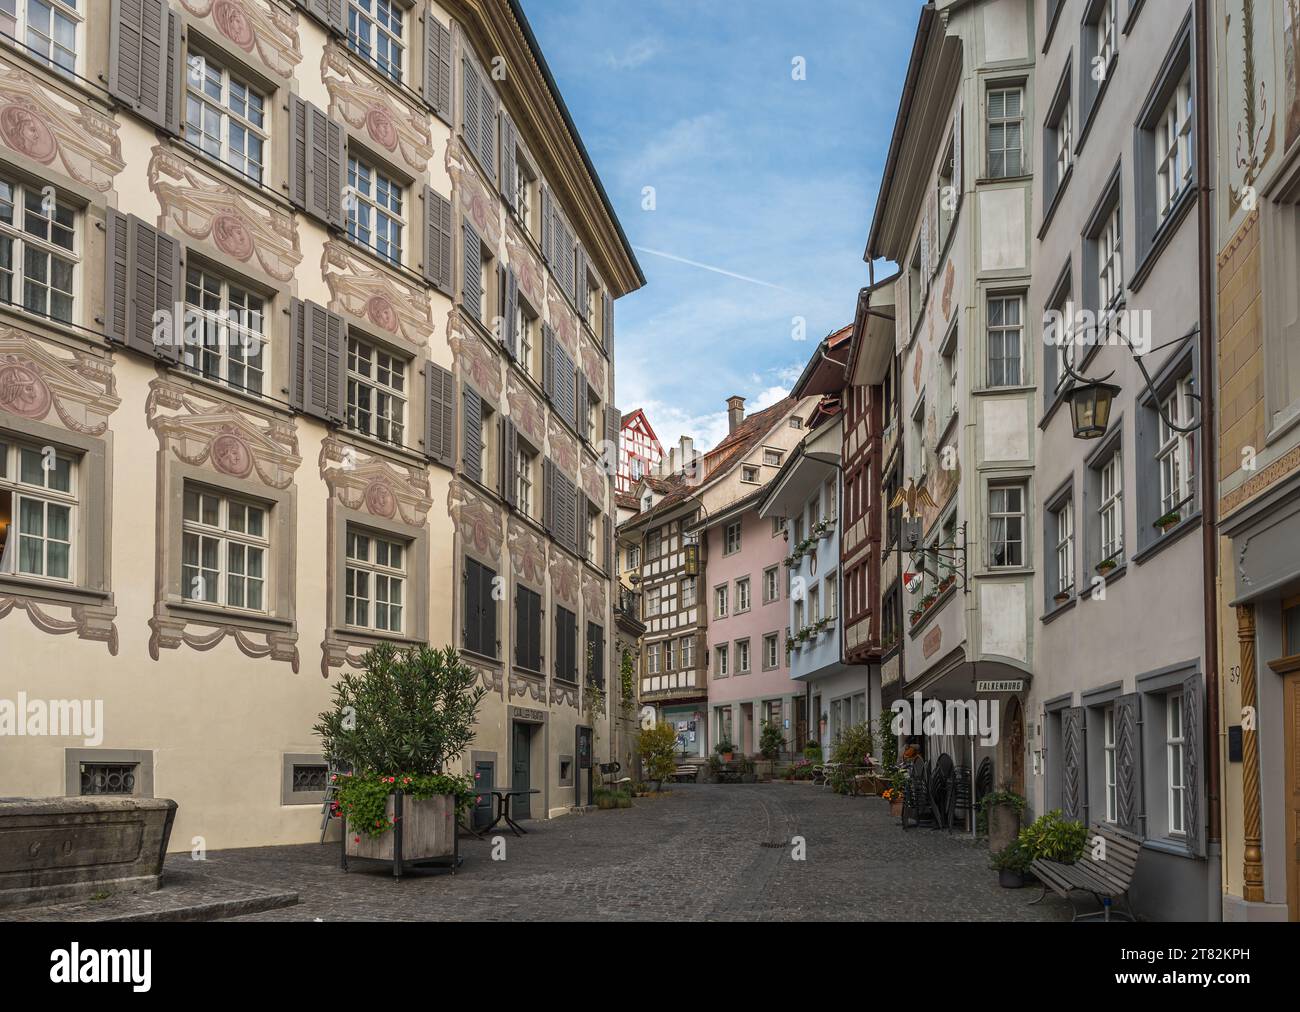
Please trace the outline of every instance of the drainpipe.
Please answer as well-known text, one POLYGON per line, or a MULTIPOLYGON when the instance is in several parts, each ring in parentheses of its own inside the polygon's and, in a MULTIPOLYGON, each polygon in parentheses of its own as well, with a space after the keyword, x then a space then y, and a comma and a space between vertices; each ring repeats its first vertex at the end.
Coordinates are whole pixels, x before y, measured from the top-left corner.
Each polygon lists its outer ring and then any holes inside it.
MULTIPOLYGON (((1220 735, 1217 589, 1218 561, 1215 403, 1214 254, 1212 246, 1214 211, 1211 174, 1214 170, 1210 113, 1209 0, 1194 0, 1194 18, 1196 78, 1196 129, 1200 359, 1201 389, 1201 476, 1205 650, 1206 712, 1205 717, 1204 764, 1207 771, 1207 852, 1212 856, 1220 849, 1221 835, 1219 739, 1220 735)), ((1221 920, 1222 888, 1211 897, 1211 920, 1221 920)))

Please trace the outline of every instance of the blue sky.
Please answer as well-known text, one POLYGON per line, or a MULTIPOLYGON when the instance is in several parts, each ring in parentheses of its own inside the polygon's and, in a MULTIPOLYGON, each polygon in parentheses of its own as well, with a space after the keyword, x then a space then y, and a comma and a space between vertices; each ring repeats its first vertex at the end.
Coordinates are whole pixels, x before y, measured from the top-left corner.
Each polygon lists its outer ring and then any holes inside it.
POLYGON ((784 396, 820 339, 852 319, 857 292, 869 279, 862 257, 922 0, 819 0, 807 4, 762 0, 523 0, 523 6, 649 282, 617 303, 617 405, 624 410, 643 407, 666 447, 685 432, 707 448, 726 432, 725 399, 734 393, 747 397, 747 411, 767 406, 784 396), (798 343, 793 335, 795 317, 806 319, 806 340, 798 343), (654 187, 655 210, 642 210, 644 187, 654 187), (679 262, 646 250, 716 267, 729 275, 679 262), (794 58, 804 59, 806 80, 794 80, 794 58))

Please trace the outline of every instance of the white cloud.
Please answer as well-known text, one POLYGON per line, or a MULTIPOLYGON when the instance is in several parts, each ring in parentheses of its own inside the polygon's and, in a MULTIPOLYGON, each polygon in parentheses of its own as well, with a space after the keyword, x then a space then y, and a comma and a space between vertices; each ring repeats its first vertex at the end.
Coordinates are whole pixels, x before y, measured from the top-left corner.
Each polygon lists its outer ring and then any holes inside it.
POLYGON ((657 55, 662 47, 659 39, 646 37, 635 41, 628 45, 620 55, 610 52, 606 54, 605 61, 607 65, 616 70, 628 70, 635 69, 647 63, 657 55))

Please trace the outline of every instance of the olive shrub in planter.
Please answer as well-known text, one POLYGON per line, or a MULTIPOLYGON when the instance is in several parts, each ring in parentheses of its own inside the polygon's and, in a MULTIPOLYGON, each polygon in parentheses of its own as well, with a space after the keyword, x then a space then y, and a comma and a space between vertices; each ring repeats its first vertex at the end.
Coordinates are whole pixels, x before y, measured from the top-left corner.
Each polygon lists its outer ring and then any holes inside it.
POLYGON ((1020 816, 1025 806, 1025 798, 1006 787, 990 792, 981 799, 980 805, 987 824, 990 851, 995 854, 1000 853, 1016 842, 1020 829, 1020 816))
POLYGON ((330 760, 353 771, 335 776, 334 814, 345 820, 343 838, 344 868, 348 857, 392 861, 395 875, 400 876, 404 864, 437 861, 455 866, 457 858, 457 817, 475 801, 474 783, 467 775, 445 772, 473 741, 477 709, 486 692, 472 669, 462 663, 456 650, 415 647, 402 650, 384 643, 366 653, 361 673, 346 672, 335 688, 334 708, 321 714, 315 729, 330 760))

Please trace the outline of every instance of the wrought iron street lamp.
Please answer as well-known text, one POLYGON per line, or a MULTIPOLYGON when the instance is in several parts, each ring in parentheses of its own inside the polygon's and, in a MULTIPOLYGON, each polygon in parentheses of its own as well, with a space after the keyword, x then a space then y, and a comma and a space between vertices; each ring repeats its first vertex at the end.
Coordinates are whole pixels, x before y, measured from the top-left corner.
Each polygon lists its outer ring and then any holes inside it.
POLYGON ((1122 390, 1116 385, 1099 381, 1076 384, 1068 394, 1070 404, 1075 438, 1087 440, 1099 438, 1104 435, 1108 426, 1114 397, 1122 390))

